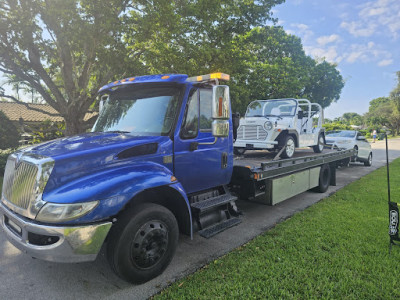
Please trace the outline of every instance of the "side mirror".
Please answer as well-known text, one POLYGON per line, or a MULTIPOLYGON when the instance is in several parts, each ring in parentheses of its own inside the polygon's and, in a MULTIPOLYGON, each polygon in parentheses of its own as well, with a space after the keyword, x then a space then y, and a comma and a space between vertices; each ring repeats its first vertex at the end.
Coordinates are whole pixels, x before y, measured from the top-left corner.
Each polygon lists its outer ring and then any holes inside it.
POLYGON ((213 87, 212 102, 212 118, 215 119, 229 120, 230 116, 229 86, 220 85, 219 86, 215 86, 213 87))
POLYGON ((229 92, 229 87, 223 85, 213 86, 212 97, 212 116, 213 120, 212 125, 212 133, 214 137, 227 137, 229 134, 230 105, 229 92))
POLYGON ((297 114, 298 118, 299 119, 303 119, 304 117, 304 113, 302 110, 297 112, 299 113, 297 114))
POLYGON ((104 103, 108 100, 109 96, 107 95, 102 95, 100 99, 99 106, 99 114, 101 113, 104 107, 104 103))
POLYGON ((214 120, 212 123, 212 135, 215 137, 227 137, 229 134, 229 120, 214 120))

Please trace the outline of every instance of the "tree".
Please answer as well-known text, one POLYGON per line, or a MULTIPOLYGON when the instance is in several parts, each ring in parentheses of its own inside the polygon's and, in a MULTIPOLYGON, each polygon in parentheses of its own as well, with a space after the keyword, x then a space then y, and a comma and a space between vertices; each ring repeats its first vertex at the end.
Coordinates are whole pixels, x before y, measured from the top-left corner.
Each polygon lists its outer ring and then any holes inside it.
POLYGON ((0 113, 0 149, 4 149, 15 148, 18 146, 19 138, 20 136, 17 129, 14 125, 1 110, 0 113))
POLYGON ((370 101, 370 105, 368 113, 366 115, 368 121, 370 125, 375 126, 384 126, 390 129, 394 135, 398 135, 400 128, 400 114, 396 107, 396 103, 387 97, 380 97, 370 101))
POLYGON ((273 6, 284 2, 284 0, 174 0, 170 1, 154 0, 112 0, 108 1, 80 0, 3 0, 0 4, 0 71, 9 74, 14 74, 22 81, 26 82, 41 95, 43 99, 65 118, 67 135, 81 132, 84 128, 83 117, 95 100, 98 89, 109 81, 133 75, 137 76, 147 73, 185 73, 191 76, 218 71, 228 72, 232 76, 231 87, 233 108, 242 112, 251 100, 280 97, 306 97, 324 107, 337 100, 343 85, 343 80, 335 66, 324 61, 318 62, 305 55, 300 39, 285 32, 282 28, 263 25, 268 21, 274 22, 271 10, 273 6))
POLYGON ((398 80, 397 86, 392 90, 390 94, 390 98, 394 103, 398 112, 400 112, 400 71, 399 71, 395 74, 397 74, 398 80))
POLYGON ((191 76, 218 71, 229 73, 232 79, 230 83, 233 110, 244 112, 248 103, 253 100, 282 97, 305 97, 326 107, 333 101, 338 99, 344 84, 343 79, 335 65, 325 62, 318 62, 305 55, 300 38, 288 34, 280 27, 262 25, 268 20, 274 21, 270 12, 271 7, 283 1, 258 1, 259 7, 252 1, 218 1, 205 0, 201 1, 171 1, 167 6, 158 1, 155 6, 134 10, 135 25, 130 29, 139 34, 127 35, 131 47, 137 47, 137 44, 146 44, 149 51, 145 51, 142 57, 152 73, 167 72, 185 73, 191 76), (137 32, 137 27, 146 29, 141 33, 137 32), (137 11, 141 12, 138 18, 137 11))
POLYGON ((92 0, 3 0, 0 4, 0 70, 6 74, 12 74, 22 81, 26 82, 40 94, 46 102, 58 111, 64 118, 66 122, 66 134, 72 134, 80 132, 85 129, 83 119, 88 109, 94 102, 98 89, 114 77, 123 75, 123 67, 128 59, 133 59, 138 53, 132 51, 128 52, 123 41, 124 17, 129 1, 123 0, 96 1, 92 0))
POLYGON ((356 125, 358 126, 363 125, 363 116, 362 116, 358 114, 353 112, 348 112, 350 113, 344 113, 342 117, 343 122, 349 125, 356 125))

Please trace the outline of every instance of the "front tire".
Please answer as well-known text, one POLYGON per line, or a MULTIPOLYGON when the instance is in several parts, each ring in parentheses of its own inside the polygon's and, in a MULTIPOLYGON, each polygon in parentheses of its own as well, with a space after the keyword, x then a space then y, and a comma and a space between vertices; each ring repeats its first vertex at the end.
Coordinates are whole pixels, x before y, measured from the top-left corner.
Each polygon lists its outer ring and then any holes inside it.
POLYGON ((372 164, 372 153, 370 153, 368 157, 367 161, 364 162, 364 166, 371 166, 372 164))
POLYGON ((284 149, 281 155, 282 158, 290 158, 294 155, 295 149, 295 141, 293 137, 289 135, 287 135, 285 139, 284 145, 284 149))
POLYGON ((107 258, 112 268, 118 276, 127 281, 133 283, 143 283, 161 274, 169 264, 173 257, 177 246, 179 234, 177 221, 171 211, 162 206, 150 203, 146 203, 129 209, 122 214, 109 233, 109 240, 107 246, 107 258))
POLYGON ((314 146, 313 147, 314 152, 317 153, 321 153, 323 151, 325 143, 324 135, 321 132, 318 137, 318 144, 314 146))
POLYGON ((358 160, 358 147, 356 146, 355 145, 353 149, 355 153, 354 155, 351 159, 352 162, 357 162, 358 160))

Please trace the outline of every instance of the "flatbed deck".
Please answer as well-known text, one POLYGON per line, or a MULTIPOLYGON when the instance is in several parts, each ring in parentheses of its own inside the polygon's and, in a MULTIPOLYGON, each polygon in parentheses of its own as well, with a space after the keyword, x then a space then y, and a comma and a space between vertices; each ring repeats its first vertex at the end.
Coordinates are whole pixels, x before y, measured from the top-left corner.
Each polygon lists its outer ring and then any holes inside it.
POLYGON ((321 165, 329 163, 339 162, 340 161, 349 158, 354 155, 354 149, 346 150, 326 149, 321 153, 315 153, 310 149, 297 149, 294 157, 287 159, 283 159, 273 160, 276 154, 277 153, 259 150, 257 151, 247 151, 243 156, 235 156, 234 161, 234 168, 241 173, 244 171, 239 169, 245 168, 253 174, 253 179, 262 180, 295 172, 321 165), (258 174, 255 177, 254 174, 258 174))

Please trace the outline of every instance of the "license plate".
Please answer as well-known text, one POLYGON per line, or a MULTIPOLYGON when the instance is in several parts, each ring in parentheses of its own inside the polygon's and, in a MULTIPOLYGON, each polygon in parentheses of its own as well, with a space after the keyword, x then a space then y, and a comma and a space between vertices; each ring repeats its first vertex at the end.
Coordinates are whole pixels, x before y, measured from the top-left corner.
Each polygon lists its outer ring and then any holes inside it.
POLYGON ((252 144, 246 144, 246 149, 253 149, 254 147, 254 145, 252 144))
POLYGON ((21 235, 22 234, 22 230, 20 226, 19 226, 14 222, 11 220, 7 218, 6 221, 6 223, 12 230, 21 235))

